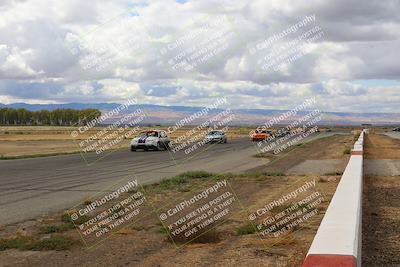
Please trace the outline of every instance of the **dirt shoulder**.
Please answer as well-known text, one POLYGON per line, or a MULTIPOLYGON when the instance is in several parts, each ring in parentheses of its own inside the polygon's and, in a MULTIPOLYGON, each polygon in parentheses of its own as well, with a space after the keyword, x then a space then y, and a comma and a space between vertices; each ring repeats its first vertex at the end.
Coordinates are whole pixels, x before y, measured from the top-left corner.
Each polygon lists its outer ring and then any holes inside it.
MULTIPOLYGON (((400 176, 392 176, 374 175, 376 176, 367 175, 364 179, 363 219, 363 236, 362 261, 364 266, 400 266, 400 261, 399 255, 400 247, 400 176)), ((400 141, 386 136, 375 134, 368 134, 365 140, 365 160, 371 159, 376 160, 385 159, 400 159, 400 141)), ((379 174, 379 169, 374 171, 379 174)), ((385 169, 380 172, 384 173, 385 169)))
MULTIPOLYGON (((234 175, 184 179, 182 177, 173 179, 173 183, 167 182, 145 187, 147 197, 154 207, 159 207, 169 202, 174 203, 184 195, 191 194, 193 188, 206 188, 219 181, 227 180, 240 203, 223 223, 218 225, 200 237, 186 244, 177 243, 171 239, 155 213, 150 215, 119 231, 110 235, 109 239, 89 250, 80 242, 79 234, 65 218, 65 214, 56 214, 20 224, 3 226, 0 231, 0 261, 3 266, 97 266, 111 265, 116 266, 238 266, 301 266, 302 263, 320 222, 338 183, 339 177, 331 177, 325 180, 318 177, 296 176, 271 176, 267 174, 234 175), (263 235, 249 224, 249 213, 311 181, 317 182, 313 191, 324 197, 322 202, 318 204, 318 212, 286 232, 275 236, 271 234, 263 235)), ((273 210, 270 215, 275 215, 294 203, 286 203, 277 210, 273 210)))
POLYGON ((375 134, 371 133, 370 135, 367 135, 366 144, 366 150, 364 154, 364 159, 400 159, 400 140, 391 138, 387 136, 379 134, 375 134))
MULTIPOLYGON (((354 142, 354 135, 335 135, 331 137, 327 137, 315 140, 308 143, 302 144, 292 147, 289 151, 285 151, 275 155, 271 151, 261 156, 267 158, 271 161, 264 166, 251 171, 260 171, 281 173, 285 173, 292 168, 307 160, 327 160, 336 159, 341 160, 340 169, 343 171, 348 162, 350 150, 354 142)), ((326 171, 327 174, 330 171, 326 171)))

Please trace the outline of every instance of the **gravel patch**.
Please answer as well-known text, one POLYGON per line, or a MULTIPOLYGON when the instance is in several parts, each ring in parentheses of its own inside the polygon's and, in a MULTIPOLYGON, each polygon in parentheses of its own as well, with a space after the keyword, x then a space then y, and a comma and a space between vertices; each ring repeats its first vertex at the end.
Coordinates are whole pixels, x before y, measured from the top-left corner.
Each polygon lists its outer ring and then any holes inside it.
POLYGON ((364 173, 367 175, 373 175, 392 176, 399 176, 400 174, 400 160, 382 159, 380 160, 365 160, 364 163, 364 173))
POLYGON ((297 165, 289 169, 286 173, 287 174, 294 175, 304 175, 311 174, 322 175, 343 172, 345 163, 345 161, 338 159, 327 159, 325 160, 308 160, 304 161, 297 165))

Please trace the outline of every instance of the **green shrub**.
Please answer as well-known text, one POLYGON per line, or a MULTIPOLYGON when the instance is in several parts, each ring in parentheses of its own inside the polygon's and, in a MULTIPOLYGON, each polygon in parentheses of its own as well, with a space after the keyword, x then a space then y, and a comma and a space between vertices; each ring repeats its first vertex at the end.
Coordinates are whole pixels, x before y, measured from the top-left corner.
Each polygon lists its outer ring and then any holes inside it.
POLYGON ((238 236, 239 235, 245 235, 252 234, 257 232, 257 228, 252 224, 250 223, 246 223, 248 224, 243 225, 238 228, 236 232, 238 236))
POLYGON ((66 212, 61 215, 61 221, 68 224, 68 223, 74 225, 79 225, 89 220, 89 217, 85 216, 79 216, 79 218, 78 219, 74 221, 71 219, 71 215, 67 212, 66 212))
POLYGON ((36 241, 29 245, 29 250, 40 250, 38 251, 45 250, 58 250, 56 251, 62 250, 66 250, 73 246, 73 245, 77 243, 77 241, 68 237, 60 236, 52 236, 52 237, 36 241))
POLYGON ((184 184, 188 182, 188 177, 176 176, 169 179, 165 179, 161 181, 160 182, 158 186, 163 190, 173 189, 180 185, 184 184))
POLYGON ((209 178, 213 176, 214 176, 214 174, 204 171, 190 171, 183 173, 177 176, 181 176, 186 177, 190 179, 194 179, 209 178))
POLYGON ((60 236, 52 236, 48 238, 39 240, 29 237, 18 236, 14 238, 8 239, 0 239, 0 252, 8 249, 29 250, 35 250, 39 251, 44 250, 67 250, 72 246, 77 243, 77 241, 68 237, 60 236))
POLYGON ((162 180, 158 185, 159 188, 163 190, 173 189, 180 188, 178 187, 189 182, 189 180, 194 179, 205 179, 214 176, 214 174, 203 171, 189 171, 167 179, 162 180))
POLYGON ((0 251, 3 251, 9 249, 18 249, 22 250, 26 249, 28 244, 32 242, 32 239, 28 237, 25 237, 19 236, 14 238, 8 239, 1 238, 0 241, 0 251))
POLYGON ((66 231, 74 228, 73 224, 69 223, 67 224, 55 225, 51 225, 43 226, 40 228, 40 232, 45 234, 54 233, 58 233, 66 231))

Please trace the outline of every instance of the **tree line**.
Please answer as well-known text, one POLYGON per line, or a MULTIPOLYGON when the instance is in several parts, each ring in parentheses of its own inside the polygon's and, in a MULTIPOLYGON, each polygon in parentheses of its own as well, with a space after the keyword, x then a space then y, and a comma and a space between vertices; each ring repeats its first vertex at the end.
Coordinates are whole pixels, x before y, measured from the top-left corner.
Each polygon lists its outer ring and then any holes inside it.
POLYGON ((34 111, 30 111, 26 109, 22 108, 18 109, 10 108, 0 108, 0 124, 5 125, 48 125, 61 126, 82 125, 92 120, 101 116, 101 112, 97 109, 86 109, 82 110, 70 109, 56 109, 52 111, 46 110, 34 111))

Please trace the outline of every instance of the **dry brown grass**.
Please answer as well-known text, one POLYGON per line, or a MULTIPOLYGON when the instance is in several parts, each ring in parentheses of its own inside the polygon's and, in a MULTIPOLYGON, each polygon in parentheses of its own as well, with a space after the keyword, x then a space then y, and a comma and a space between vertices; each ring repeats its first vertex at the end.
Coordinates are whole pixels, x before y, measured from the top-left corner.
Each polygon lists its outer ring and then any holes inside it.
MULTIPOLYGON (((175 265, 186 266, 198 264, 197 258, 204 264, 212 266, 225 266, 234 262, 240 266, 276 266, 278 260, 282 266, 297 266, 302 262, 322 217, 322 213, 313 217, 305 224, 279 237, 263 236, 259 233, 250 233, 242 235, 237 235, 237 229, 248 222, 248 213, 242 209, 233 208, 231 215, 227 221, 187 244, 177 249, 168 237, 168 231, 159 231, 162 227, 156 216, 149 216, 115 234, 107 241, 107 245, 98 247, 89 251, 77 248, 69 252, 69 265, 103 264, 112 258, 113 264, 122 264, 129 261, 141 266, 150 266, 158 262, 162 262, 161 266, 168 266, 175 265), (131 253, 126 253, 126 257, 120 258, 110 255, 108 251, 131 251, 133 247, 142 257, 138 257, 131 253)), ((262 207, 267 202, 284 194, 300 185, 312 177, 296 176, 269 176, 262 180, 254 176, 234 175, 228 180, 243 205, 249 211, 262 207)), ((182 193, 176 188, 169 189, 162 194, 157 193, 157 190, 150 190, 146 188, 147 198, 155 208, 182 197, 182 193)), ((35 254, 35 261, 38 265, 46 263, 56 265, 64 260, 64 255, 51 252, 48 254, 35 254)), ((327 196, 327 200, 333 195, 337 182, 318 183, 318 191, 327 196)), ((48 220, 50 225, 69 222, 67 216, 62 216, 61 222, 59 214, 52 220, 48 220)), ((78 234, 74 229, 67 230, 63 235, 78 239, 78 234)), ((204 179, 201 188, 216 182, 212 176, 204 179)), ((194 183, 192 187, 198 188, 198 179, 190 179, 188 183, 194 183)), ((0 260, 6 260, 10 265, 13 259, 5 259, 0 253, 0 260)), ((327 202, 321 205, 323 210, 327 207, 327 202)), ((37 225, 41 226, 44 220, 37 225)), ((25 258, 31 261, 32 257, 25 258)))
POLYGON ((371 133, 371 134, 366 135, 365 142, 365 146, 368 147, 364 153, 366 159, 400 159, 400 140, 394 139, 384 135, 376 134, 371 133))
MULTIPOLYGON (((74 153, 79 152, 79 148, 75 141, 84 140, 95 135, 103 129, 102 127, 96 127, 80 135, 76 138, 71 137, 71 132, 77 130, 77 127, 64 127, 42 126, 2 126, 0 129, 0 146, 2 147, 0 155, 1 158, 25 157, 43 155, 52 155, 74 153)), ((227 134, 228 138, 233 139, 231 138, 247 137, 249 132, 252 129, 243 127, 241 128, 236 127, 230 129, 227 134)), ((194 127, 184 127, 174 132, 170 135, 171 139, 175 139, 181 136, 189 136, 188 132, 194 127)), ((129 147, 130 139, 135 136, 130 136, 111 148, 114 149, 126 149, 129 147)), ((141 131, 156 129, 160 129, 167 130, 168 127, 159 127, 145 127, 141 128, 141 131)), ((200 133, 198 131, 195 135, 200 133)))

